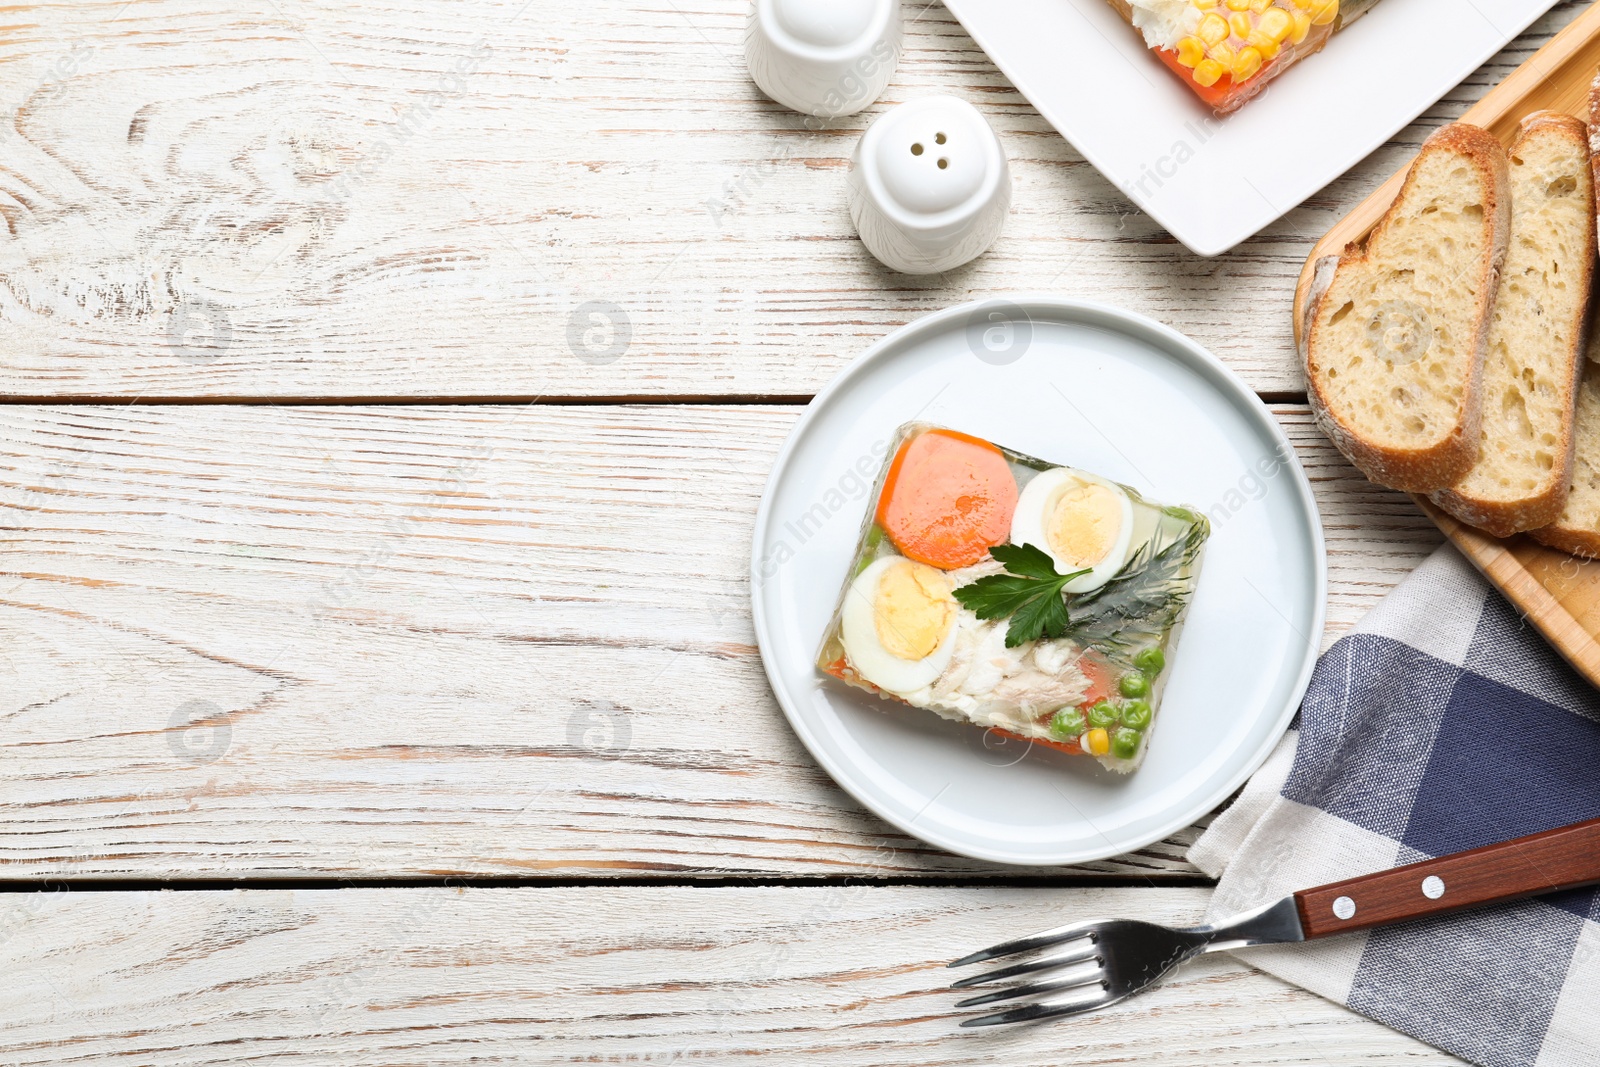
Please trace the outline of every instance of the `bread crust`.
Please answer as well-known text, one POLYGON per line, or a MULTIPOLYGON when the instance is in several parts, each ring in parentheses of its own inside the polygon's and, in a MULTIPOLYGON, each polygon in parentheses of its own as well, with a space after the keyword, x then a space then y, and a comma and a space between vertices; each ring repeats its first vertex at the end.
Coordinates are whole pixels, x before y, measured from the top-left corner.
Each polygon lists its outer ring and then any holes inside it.
POLYGON ((1600 534, 1593 531, 1557 525, 1552 525, 1528 532, 1529 536, 1542 544, 1573 555, 1588 558, 1600 558, 1600 534))
MULTIPOLYGON (((1541 543, 1577 556, 1600 558, 1600 529, 1560 523, 1559 516, 1550 524, 1529 532, 1529 536, 1541 543)), ((1589 99, 1590 119, 1588 129, 1592 173, 1594 177, 1597 198, 1600 198, 1600 73, 1591 84, 1589 99)), ((1591 318, 1591 346, 1600 340, 1591 318)), ((1577 443, 1577 434, 1573 433, 1574 450, 1577 443)), ((1600 309, 1592 306, 1597 303, 1591 298, 1592 311, 1600 309)))
MULTIPOLYGON (((1470 495, 1456 487, 1438 491, 1431 495, 1433 502, 1456 518, 1500 538, 1551 524, 1562 514, 1570 489, 1576 439, 1573 431, 1583 362, 1587 348, 1590 305, 1597 239, 1594 192, 1600 179, 1595 158, 1589 155, 1590 186, 1587 244, 1581 259, 1580 288, 1585 297, 1576 310, 1572 329, 1573 345, 1565 361, 1565 385, 1567 399, 1555 466, 1545 492, 1518 500, 1505 501, 1470 495)), ((1592 126, 1569 114, 1548 110, 1533 112, 1520 121, 1518 139, 1510 151, 1513 156, 1526 139, 1552 130, 1575 139, 1585 153, 1589 153, 1592 126)), ((1591 111, 1596 103, 1596 88, 1591 87, 1591 111)))
POLYGON ((1346 457, 1373 482, 1406 492, 1430 493, 1453 485, 1471 469, 1478 457, 1481 428, 1481 381, 1490 323, 1490 312, 1508 245, 1510 224, 1508 156, 1500 142, 1482 128, 1458 122, 1439 129, 1424 143, 1395 200, 1366 241, 1349 245, 1341 255, 1332 285, 1318 298, 1304 355, 1304 371, 1310 405, 1318 425, 1346 457), (1486 191, 1485 217, 1490 249, 1487 275, 1480 286, 1475 318, 1477 323, 1463 395, 1453 432, 1436 444, 1422 449, 1394 449, 1372 443, 1333 414, 1317 362, 1324 304, 1338 285, 1338 272, 1367 262, 1371 238, 1385 231, 1408 199, 1418 175, 1418 164, 1429 152, 1454 152, 1476 167, 1486 191))
MULTIPOLYGON (((1560 515, 1548 525, 1528 532, 1530 537, 1546 545, 1578 556, 1600 558, 1600 515, 1590 506, 1590 512, 1571 516, 1571 521, 1564 521, 1575 504, 1569 497, 1560 515)), ((1600 377, 1600 362, 1594 358, 1600 354, 1600 324, 1596 324, 1591 315, 1589 349, 1584 362, 1584 376, 1579 390, 1592 390, 1600 377)), ((1586 444, 1585 453, 1587 457, 1597 432, 1593 406, 1581 401, 1573 435, 1575 450, 1580 441, 1586 444)), ((1592 312, 1600 313, 1600 301, 1592 301, 1592 312)), ((1573 477, 1569 472, 1569 487, 1573 477)))

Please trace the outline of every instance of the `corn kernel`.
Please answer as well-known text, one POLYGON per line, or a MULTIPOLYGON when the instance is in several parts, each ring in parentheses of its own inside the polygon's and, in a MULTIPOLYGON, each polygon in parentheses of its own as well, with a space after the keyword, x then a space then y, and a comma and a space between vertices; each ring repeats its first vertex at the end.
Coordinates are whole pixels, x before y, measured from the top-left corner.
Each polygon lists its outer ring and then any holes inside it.
POLYGON ((1292 0, 1295 7, 1301 10, 1309 10, 1314 0, 1292 0))
POLYGON ((1272 3, 1272 0, 1250 0, 1249 10, 1258 16, 1264 13, 1272 3))
POLYGON ((1217 83, 1225 72, 1223 65, 1214 59, 1208 58, 1201 61, 1194 69, 1193 78, 1196 83, 1202 87, 1208 88, 1217 83))
POLYGON ((1312 26, 1311 17, 1303 12, 1297 10, 1291 13, 1292 27, 1288 39, 1292 45, 1299 45, 1305 40, 1312 26))
POLYGON ((1240 12, 1249 10, 1250 0, 1225 0, 1225 5, 1229 11, 1240 12))
POLYGON ((1248 46, 1239 50, 1235 59, 1231 72, 1234 81, 1239 82, 1247 80, 1259 71, 1263 62, 1263 58, 1259 50, 1252 46, 1248 46))
POLYGON ((1220 65, 1225 72, 1232 69, 1236 56, 1235 50, 1225 42, 1208 50, 1208 56, 1220 65))
POLYGON ((1265 34, 1258 28, 1251 33, 1247 41, 1248 45, 1256 49, 1265 61, 1275 58, 1280 50, 1280 44, 1270 36, 1265 34))
POLYGON ((1228 21, 1232 35, 1236 36, 1242 39, 1248 37, 1253 28, 1253 22, 1248 13, 1239 12, 1231 15, 1228 21))
POLYGON ((1208 47, 1213 46, 1227 39, 1230 31, 1227 21, 1215 12, 1204 17, 1197 29, 1197 34, 1208 47))
POLYGON ((1217 6, 1218 0, 1190 0, 1191 6, 1200 11, 1205 12, 1212 10, 1217 6))
POLYGON ((1178 61, 1183 67, 1194 68, 1205 56, 1205 48, 1204 43, 1200 38, 1191 36, 1183 38, 1179 41, 1176 49, 1178 61))
POLYGON ((1320 26, 1330 24, 1339 14, 1339 0, 1313 0, 1309 10, 1314 24, 1320 26))
POLYGON ((1095 756, 1105 755, 1109 750, 1109 734, 1104 728, 1095 728, 1088 731, 1085 736, 1089 752, 1095 756))
POLYGON ((1257 30, 1263 34, 1270 37, 1276 42, 1282 42, 1289 34, 1293 28, 1293 20, 1290 13, 1279 7, 1273 7, 1263 13, 1257 25, 1257 30))

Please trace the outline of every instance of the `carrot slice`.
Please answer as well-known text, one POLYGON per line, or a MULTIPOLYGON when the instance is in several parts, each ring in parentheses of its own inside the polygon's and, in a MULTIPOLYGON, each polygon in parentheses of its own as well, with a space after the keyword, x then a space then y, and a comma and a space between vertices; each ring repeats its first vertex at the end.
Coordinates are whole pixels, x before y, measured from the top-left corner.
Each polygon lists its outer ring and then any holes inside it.
POLYGON ((1090 685, 1079 707, 1088 707, 1103 700, 1111 699, 1115 678, 1112 668, 1099 656, 1091 652, 1087 652, 1079 659, 1078 668, 1089 681, 1090 685))
POLYGON ((987 441, 954 431, 928 430, 904 442, 893 459, 878 506, 877 521, 895 546, 908 558, 947 570, 968 566, 982 560, 990 547, 1007 541, 1018 496, 1017 484, 1002 453, 987 441))

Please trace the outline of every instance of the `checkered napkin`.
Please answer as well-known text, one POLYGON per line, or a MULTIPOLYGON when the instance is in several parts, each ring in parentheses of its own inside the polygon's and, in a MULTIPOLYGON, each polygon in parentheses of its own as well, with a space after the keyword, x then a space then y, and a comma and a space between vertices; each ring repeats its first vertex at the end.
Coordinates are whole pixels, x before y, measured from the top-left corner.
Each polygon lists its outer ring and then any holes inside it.
MULTIPOLYGON (((1208 918, 1219 919, 1299 890, 1600 816, 1600 695, 1571 670, 1454 549, 1446 545, 1321 658, 1294 729, 1237 800, 1194 845, 1189 859, 1220 882, 1208 918)), ((1442 1049, 1486 1067, 1595 1067, 1600 1064, 1600 893, 1580 890, 1295 945, 1252 948, 1239 954, 1251 964, 1442 1049)))

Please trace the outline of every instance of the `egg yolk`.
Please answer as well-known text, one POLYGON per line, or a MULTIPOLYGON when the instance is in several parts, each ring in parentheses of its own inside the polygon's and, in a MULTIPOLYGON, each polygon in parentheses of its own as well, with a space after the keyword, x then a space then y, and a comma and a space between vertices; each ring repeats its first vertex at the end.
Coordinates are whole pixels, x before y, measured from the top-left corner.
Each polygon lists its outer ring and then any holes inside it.
POLYGON ((932 654, 944 640, 955 620, 956 604, 949 581, 942 572, 930 566, 906 560, 886 569, 879 581, 874 604, 874 622, 879 642, 884 650, 902 660, 919 661, 932 654))
POLYGON ((1079 483, 1060 494, 1048 519, 1046 532, 1052 551, 1064 562, 1075 567, 1095 566, 1107 556, 1115 542, 1121 526, 1121 506, 1116 494, 1102 485, 1091 483, 1079 483))

